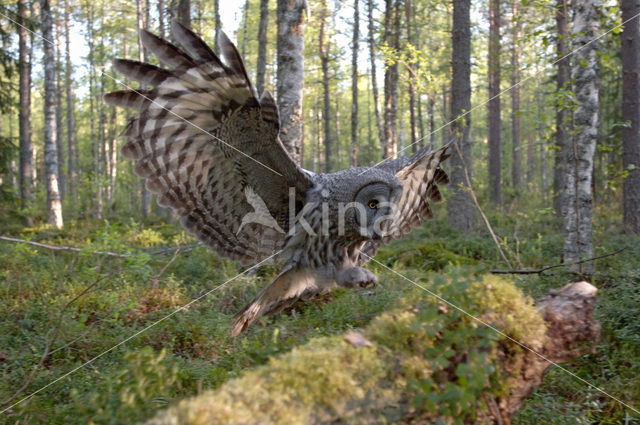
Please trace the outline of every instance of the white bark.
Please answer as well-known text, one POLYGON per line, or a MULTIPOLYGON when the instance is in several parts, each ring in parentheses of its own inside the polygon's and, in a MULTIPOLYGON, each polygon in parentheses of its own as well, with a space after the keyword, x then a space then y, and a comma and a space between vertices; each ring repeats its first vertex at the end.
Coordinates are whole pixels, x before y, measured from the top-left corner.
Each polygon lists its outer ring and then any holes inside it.
MULTIPOLYGON (((566 263, 579 261, 593 256, 591 207, 593 196, 591 189, 593 161, 598 133, 599 111, 599 95, 597 81, 597 43, 592 41, 598 34, 598 19, 600 0, 584 0, 573 4, 574 14, 572 34, 574 50, 578 49, 574 55, 571 72, 572 81, 576 98, 576 108, 574 114, 574 133, 567 154, 567 162, 565 170, 563 219, 564 223, 564 239, 563 258, 566 263)), ((593 263, 589 262, 584 264, 573 266, 576 272, 588 274, 593 273, 593 263)))

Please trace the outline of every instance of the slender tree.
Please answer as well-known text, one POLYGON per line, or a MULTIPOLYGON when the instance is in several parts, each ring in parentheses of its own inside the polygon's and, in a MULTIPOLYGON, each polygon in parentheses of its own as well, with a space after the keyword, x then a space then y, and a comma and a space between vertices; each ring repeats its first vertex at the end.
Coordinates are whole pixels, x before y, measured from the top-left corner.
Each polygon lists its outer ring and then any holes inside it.
POLYGON ((447 205, 449 221, 452 226, 462 231, 470 231, 473 226, 473 205, 466 178, 471 178, 471 147, 469 138, 470 114, 464 112, 469 112, 471 106, 470 57, 471 41, 470 18, 470 0, 453 0, 452 43, 451 115, 452 121, 450 135, 457 139, 453 154, 450 160, 452 194, 447 205))
MULTIPOLYGON (((567 148, 569 136, 569 127, 568 108, 565 104, 565 96, 558 96, 556 103, 556 126, 555 149, 553 179, 553 204, 557 218, 562 216, 563 197, 565 170, 564 170, 567 160, 567 148)), ((569 81, 569 67, 570 63, 569 58, 564 58, 567 54, 567 42, 569 35, 567 22, 568 16, 567 0, 557 0, 556 9, 557 39, 556 43, 557 69, 556 84, 558 94, 565 94, 569 81)))
POLYGON ((327 0, 323 0, 320 15, 320 24, 318 46, 320 57, 322 73, 323 99, 324 140, 325 152, 325 172, 330 172, 332 169, 331 159, 333 146, 331 132, 330 105, 329 70, 329 58, 326 33, 328 9, 327 0))
POLYGON ((76 199, 77 172, 76 171, 76 155, 74 117, 74 105, 72 81, 72 77, 73 69, 71 61, 70 36, 70 20, 69 16, 70 12, 69 4, 69 0, 65 0, 64 5, 65 58, 65 82, 67 141, 67 172, 68 176, 67 181, 70 197, 76 199))
POLYGON ((277 47, 277 101, 280 114, 280 138, 292 157, 297 163, 301 162, 304 133, 302 107, 304 74, 303 66, 304 60, 304 28, 306 24, 306 17, 305 12, 306 4, 305 0, 278 0, 277 5, 278 28, 277 47))
POLYGON ((66 181, 64 173, 64 140, 62 118, 63 118, 62 95, 63 90, 62 83, 61 38, 61 22, 59 14, 57 12, 54 20, 55 28, 55 44, 54 48, 55 62, 55 110, 56 132, 57 168, 58 184, 61 200, 65 198, 65 189, 66 181))
MULTIPOLYGON (((416 90, 415 63, 411 49, 410 47, 408 61, 409 69, 408 88, 409 102, 410 124, 410 142, 412 150, 415 153, 419 147, 418 144, 418 134, 416 110, 416 90)), ((412 0, 405 0, 405 7, 406 29, 407 41, 410 46, 416 47, 416 43, 413 36, 412 27, 414 23, 413 14, 413 5, 412 0)))
POLYGON ((622 119, 630 125, 623 127, 623 150, 622 157, 625 176, 623 182, 623 223, 626 230, 635 233, 640 233, 640 50, 640 30, 638 13, 640 15, 640 0, 622 0, 621 4, 622 14, 622 21, 626 22, 621 37, 622 73, 623 71, 622 90, 622 119))
POLYGON ((490 198, 493 203, 497 205, 501 205, 501 125, 500 90, 500 22, 501 18, 500 7, 500 0, 490 0, 489 5, 489 38, 488 61, 488 94, 489 98, 487 115, 489 159, 489 186, 490 198))
POLYGON ((268 10, 268 0, 260 0, 260 15, 258 35, 258 47, 257 70, 257 90, 259 94, 262 94, 265 88, 266 57, 267 41, 268 10))
POLYGON ((215 33, 215 44, 217 49, 218 44, 219 34, 222 28, 222 26, 220 16, 220 9, 219 0, 214 0, 214 11, 215 33))
MULTIPOLYGON (((147 15, 148 3, 144 0, 137 0, 136 7, 137 5, 137 20, 138 34, 140 34, 140 30, 147 28, 147 21, 146 17, 147 15)), ((143 216, 148 217, 151 211, 150 199, 150 195, 146 188, 144 181, 141 178, 141 211, 143 216)), ((138 36, 138 60, 145 63, 147 60, 147 52, 142 43, 140 36, 138 36)), ((141 83, 141 89, 145 89, 144 84, 141 83)))
POLYGON ((381 148, 384 153, 384 140, 385 142, 382 120, 379 105, 379 94, 376 67, 376 51, 374 26, 373 11, 373 0, 367 0, 368 26, 368 41, 370 61, 370 72, 373 97, 374 111, 378 136, 381 148))
MULTIPOLYGON (((191 28, 191 13, 190 15, 191 4, 190 0, 178 0, 177 11, 177 20, 181 23, 188 28, 191 28)), ((216 26, 216 35, 218 30, 218 26, 216 26)), ((217 5, 217 0, 216 0, 215 4, 217 5)), ((217 42, 217 35, 216 40, 217 42)))
MULTIPOLYGON (((158 18, 158 25, 159 35, 161 38, 165 38, 165 7, 164 0, 158 0, 157 6, 158 18)), ((125 39, 126 41, 126 36, 125 39)))
MULTIPOLYGON (((28 37, 28 32, 27 28, 28 24, 26 0, 18 0, 18 9, 19 23, 18 27, 19 43, 19 60, 18 64, 19 74, 19 128, 20 150, 20 160, 19 167, 21 208, 24 210, 33 199, 33 151, 31 143, 31 98, 30 94, 31 86, 31 67, 27 43, 28 37)), ((33 225, 32 219, 29 215, 25 215, 25 223, 28 227, 33 225)))
MULTIPOLYGON (((384 134, 384 148, 383 152, 384 158, 395 158, 397 154, 397 112, 398 90, 398 64, 396 59, 388 56, 384 82, 385 99, 384 134)), ((397 55, 399 48, 399 18, 398 14, 399 0, 386 0, 385 5, 385 43, 390 49, 391 55, 397 55)))
MULTIPOLYGON (((573 83, 573 90, 577 102, 573 116, 575 129, 565 168, 564 188, 565 196, 563 209, 564 227, 564 241, 563 256, 565 263, 573 263, 593 256, 592 231, 592 183, 593 161, 598 134, 599 114, 599 91, 597 77, 597 56, 598 42, 593 40, 598 36, 600 0, 584 0, 580 2, 574 2, 572 37, 575 61, 571 69, 571 76, 573 83)), ((593 271, 593 262, 571 266, 574 271, 590 275, 593 271)))
POLYGON ((521 184, 522 174, 521 134, 520 103, 520 88, 518 84, 519 80, 520 66, 519 62, 520 48, 518 42, 520 38, 520 18, 518 14, 518 0, 512 0, 511 4, 512 18, 512 29, 511 64, 512 68, 511 79, 511 119, 512 141, 512 184, 514 188, 518 188, 521 184))
POLYGON ((55 79, 56 73, 56 61, 53 40, 53 20, 49 0, 40 0, 40 6, 42 35, 44 40, 43 47, 44 87, 45 91, 44 100, 44 139, 45 161, 45 172, 47 188, 47 208, 49 216, 48 223, 60 229, 63 225, 62 209, 59 189, 58 164, 56 140, 56 83, 55 79))
POLYGON ((358 166, 358 150, 359 146, 358 135, 358 65, 359 33, 359 0, 354 0, 353 30, 352 47, 352 72, 351 81, 352 95, 351 118, 351 149, 350 162, 351 166, 358 166))

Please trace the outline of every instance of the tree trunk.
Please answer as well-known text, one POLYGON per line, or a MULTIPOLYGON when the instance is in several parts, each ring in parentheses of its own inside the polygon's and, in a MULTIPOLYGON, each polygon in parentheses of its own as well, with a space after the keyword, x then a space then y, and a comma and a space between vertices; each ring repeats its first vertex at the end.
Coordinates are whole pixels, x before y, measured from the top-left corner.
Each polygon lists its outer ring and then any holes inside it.
MULTIPOLYGON (((565 182, 564 183, 565 172, 565 166, 567 162, 567 157, 569 134, 569 121, 565 96, 559 96, 556 105, 556 129, 553 182, 553 204, 557 217, 562 217, 562 211, 565 182)), ((564 94, 567 90, 567 85, 569 82, 569 69, 570 63, 569 58, 564 58, 567 53, 567 41, 569 37, 567 22, 568 17, 567 0, 557 0, 556 10, 557 38, 556 46, 557 64, 557 68, 556 87, 559 94, 564 94)))
POLYGON ((265 88, 266 57, 267 39, 268 11, 268 0, 260 0, 260 17, 258 35, 258 48, 257 71, 257 90, 260 96, 262 94, 265 88))
POLYGON ((500 0, 490 0, 489 7, 489 38, 488 61, 488 92, 489 98, 487 115, 488 119, 489 183, 490 199, 496 205, 501 205, 501 127, 500 94, 500 21, 501 17, 500 10, 500 0))
POLYGON ((353 168, 358 165, 358 150, 359 146, 358 135, 358 60, 359 38, 359 0, 354 0, 353 30, 352 49, 352 95, 351 118, 351 147, 350 164, 353 168))
MULTIPOLYGON (((429 96, 428 104, 429 124, 429 143, 432 150, 435 146, 435 102, 433 97, 429 96)), ((444 131, 442 132, 445 134, 448 132, 444 131)))
MULTIPOLYGON (((181 23, 188 28, 191 28, 191 18, 190 11, 191 7, 190 0, 178 0, 177 15, 177 20, 181 23)), ((216 35, 218 28, 216 25, 216 35)), ((216 3, 217 5, 217 0, 216 3)), ((217 37, 216 40, 217 42, 217 37)))
MULTIPOLYGON (((598 34, 600 0, 585 0, 574 4, 574 16, 572 34, 575 62, 572 68, 571 76, 577 104, 574 110, 574 129, 571 147, 565 169, 565 204, 563 209, 564 225, 564 241, 563 258, 565 263, 573 263, 593 256, 592 233, 592 182, 593 160, 598 133, 599 111, 599 96, 597 76, 597 53, 598 43, 593 41, 598 34)), ((591 274, 593 270, 593 261, 571 267, 573 270, 582 274, 591 274)))
POLYGON ((375 45, 373 11, 373 0, 368 0, 367 4, 368 20, 368 39, 370 62, 371 81, 373 96, 374 109, 376 124, 380 146, 383 153, 384 153, 384 134, 382 120, 379 105, 379 95, 377 79, 375 45))
POLYGON ((328 9, 327 0, 323 0, 320 18, 320 23, 318 47, 320 55, 322 75, 323 97, 323 103, 324 107, 323 111, 324 131, 325 161, 325 172, 329 173, 332 169, 331 161, 332 157, 332 140, 331 133, 329 79, 329 71, 328 67, 329 63, 328 50, 326 43, 325 35, 326 21, 328 13, 328 9))
MULTIPOLYGON (((410 68, 408 86, 409 101, 410 123, 410 141, 413 154, 419 149, 418 141, 418 133, 416 111, 416 80, 415 76, 416 68, 410 49, 409 51, 408 61, 410 68)), ((414 24, 413 13, 413 5, 411 0, 405 0, 405 12, 406 22, 407 40, 408 44, 414 47, 417 47, 412 33, 412 25, 414 24)))
POLYGON ((94 94, 95 82, 94 69, 94 49, 93 34, 94 18, 93 3, 87 3, 87 19, 86 38, 89 51, 88 57, 89 61, 89 92, 90 126, 92 168, 93 202, 93 218, 101 219, 102 207, 102 202, 100 190, 99 173, 99 145, 96 140, 95 121, 94 94))
POLYGON ((65 8, 64 23, 65 39, 65 73, 66 105, 67 146, 67 169, 69 194, 72 200, 76 200, 76 191, 77 179, 76 166, 77 162, 76 159, 77 153, 75 143, 74 110, 73 90, 72 83, 72 74, 73 70, 70 55, 70 16, 69 0, 65 0, 64 6, 65 8))
POLYGON ((240 52, 243 59, 245 58, 246 54, 246 50, 248 31, 248 18, 249 4, 249 0, 245 0, 243 8, 242 29, 242 42, 240 52))
MULTIPOLYGON (((29 60, 27 41, 28 37, 26 26, 28 26, 26 0, 18 0, 18 12, 20 23, 18 27, 19 43, 19 60, 18 64, 19 74, 19 124, 20 156, 19 171, 21 207, 23 213, 33 199, 33 151, 31 143, 31 64, 29 60)), ((33 226, 33 221, 30 216, 26 215, 24 216, 26 226, 33 226)))
POLYGON ((511 113, 512 135, 512 186, 517 189, 521 185, 522 173, 521 134, 520 104, 519 71, 519 50, 518 41, 520 38, 520 24, 518 10, 518 0, 512 0, 511 6, 512 10, 512 32, 512 55, 511 96, 512 109, 511 113))
POLYGON ((533 179, 535 174, 535 165, 534 146, 534 142, 533 138, 530 133, 527 144, 527 169, 526 178, 527 186, 529 186, 533 183, 533 179))
POLYGON ((340 140, 341 142, 340 132, 341 134, 340 125, 340 111, 339 107, 340 103, 340 97, 339 93, 335 93, 333 97, 334 98, 335 118, 335 148, 337 163, 336 169, 343 169, 342 160, 342 154, 340 140))
MULTIPOLYGON (((150 195, 146 188, 144 180, 140 178, 141 194, 141 212, 143 217, 149 217, 151 207, 150 202, 150 195)), ((145 11, 149 7, 145 0, 137 0, 137 19, 138 35, 141 29, 146 29, 147 27, 146 15, 145 11)), ((140 36, 138 36, 138 60, 145 63, 147 60, 147 53, 142 43, 140 36)), ((145 89, 145 85, 141 83, 140 87, 141 91, 145 89)))
POLYGON ((451 124, 450 136, 457 139, 457 145, 449 162, 452 193, 447 205, 449 221, 453 228, 468 232, 473 228, 473 205, 468 186, 467 179, 471 179, 472 168, 471 155, 471 147, 469 138, 470 114, 460 117, 464 113, 470 111, 471 107, 470 58, 471 38, 470 23, 470 0, 453 0, 452 47, 451 111, 451 119, 456 121, 451 124))
POLYGON ((546 154, 546 147, 544 133, 544 124, 543 120, 544 112, 544 105, 542 101, 541 90, 539 84, 536 90, 537 116, 538 115, 537 121, 539 146, 540 149, 539 154, 540 162, 539 166, 540 182, 540 190, 543 200, 546 198, 547 188, 547 177, 546 154))
MULTIPOLYGON (((384 149, 383 153, 385 160, 397 157, 397 111, 398 89, 398 68, 397 61, 391 58, 387 58, 387 66, 385 72, 385 90, 384 149)), ((386 0, 385 17, 385 42, 387 46, 392 48, 391 51, 393 55, 398 54, 399 40, 398 28, 399 23, 397 14, 400 0, 386 0)))
POLYGON ((62 98, 62 77, 61 44, 60 40, 61 32, 61 23, 58 11, 55 18, 55 110, 56 132, 57 167, 58 185, 61 199, 64 200, 65 194, 66 181, 64 171, 64 140, 62 119, 63 115, 62 98))
POLYGON ((640 12, 640 0, 621 0, 622 22, 630 21, 625 24, 621 37, 622 41, 621 48, 623 77, 622 82, 623 86, 622 93, 622 121, 630 124, 622 128, 623 148, 622 156, 624 173, 628 173, 623 180, 623 222, 625 230, 629 232, 640 233, 640 53, 640 30, 637 16, 640 12))
MULTIPOLYGON (((44 41, 43 47, 44 87, 45 91, 44 100, 44 136, 45 170, 47 189, 47 199, 48 223, 57 228, 62 228, 63 222, 61 202, 59 189, 58 166, 56 135, 56 64, 54 45, 50 42, 44 41)), ((53 40, 53 24, 49 0, 40 0, 42 36, 46 40, 53 40)))
POLYGON ((158 16, 158 27, 159 35, 161 38, 165 38, 165 7, 164 0, 158 0, 157 6, 158 16))
POLYGON ((278 28, 277 49, 278 53, 277 64, 277 101, 280 114, 280 138, 294 161, 300 165, 302 159, 301 154, 304 137, 303 115, 302 110, 304 75, 304 28, 306 24, 305 12, 306 2, 302 0, 278 0, 277 5, 278 28))
POLYGON ((219 0, 214 0, 214 11, 215 33, 215 45, 217 49, 218 44, 219 34, 222 28, 222 26, 220 16, 220 9, 219 0))

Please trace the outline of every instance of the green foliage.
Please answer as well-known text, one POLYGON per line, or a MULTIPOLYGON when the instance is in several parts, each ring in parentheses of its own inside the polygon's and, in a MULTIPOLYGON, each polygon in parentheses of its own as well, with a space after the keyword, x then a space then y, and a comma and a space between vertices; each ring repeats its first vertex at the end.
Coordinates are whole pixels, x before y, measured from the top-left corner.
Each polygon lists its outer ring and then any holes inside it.
MULTIPOLYGON (((414 288, 389 310, 371 322, 362 333, 374 344, 370 347, 355 347, 336 336, 316 338, 284 355, 271 358, 267 364, 230 381, 218 389, 181 403, 150 422, 156 424, 182 423, 187 424, 242 424, 257 420, 274 425, 308 423, 392 423, 403 418, 427 418, 431 422, 438 418, 444 423, 463 424, 474 418, 476 409, 482 409, 482 393, 498 394, 504 390, 500 378, 500 368, 492 366, 499 337, 489 328, 480 326, 467 315, 457 311, 447 312, 434 297, 414 288), (414 400, 409 406, 401 401, 408 399, 414 400)), ((525 343, 534 345, 545 331, 545 326, 531 302, 507 280, 490 277, 481 280, 453 268, 448 277, 437 275, 430 276, 433 290, 475 315, 504 324, 503 331, 519 336, 525 343)))

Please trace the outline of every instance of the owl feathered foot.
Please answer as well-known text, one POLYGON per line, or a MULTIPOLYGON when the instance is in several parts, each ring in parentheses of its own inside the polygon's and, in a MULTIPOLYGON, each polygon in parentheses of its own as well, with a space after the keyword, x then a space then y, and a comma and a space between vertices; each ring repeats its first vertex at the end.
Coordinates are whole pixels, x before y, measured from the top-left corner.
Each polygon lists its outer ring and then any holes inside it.
POLYGON ((338 274, 337 279, 338 286, 339 285, 346 288, 368 288, 374 286, 377 282, 377 278, 374 273, 367 269, 362 267, 352 267, 341 270, 338 274))

